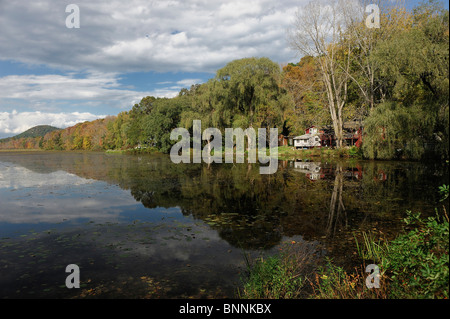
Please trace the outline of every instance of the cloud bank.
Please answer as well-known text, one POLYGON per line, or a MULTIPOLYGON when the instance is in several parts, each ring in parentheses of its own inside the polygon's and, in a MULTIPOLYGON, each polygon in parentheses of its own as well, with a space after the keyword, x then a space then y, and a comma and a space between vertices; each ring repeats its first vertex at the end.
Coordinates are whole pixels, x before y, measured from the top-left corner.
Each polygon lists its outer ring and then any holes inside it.
POLYGON ((307 1, 301 0, 270 1, 266 0, 239 1, 197 0, 171 0, 149 1, 145 0, 123 1, 111 1, 107 0, 93 1, 81 0, 74 2, 80 9, 80 29, 68 29, 65 24, 65 19, 70 14, 65 12, 66 2, 46 0, 29 1, 7 1, 1 3, 0 27, 2 31, 0 35, 0 58, 5 59, 12 59, 27 63, 44 64, 54 67, 77 70, 81 68, 109 72, 155 71, 214 72, 232 59, 254 56, 266 56, 278 62, 288 62, 295 57, 295 53, 290 50, 286 42, 285 31, 292 21, 293 12, 307 1))
POLYGON ((0 78, 0 99, 20 99, 28 101, 30 103, 41 101, 84 101, 108 103, 114 108, 125 108, 127 109, 135 103, 139 102, 142 97, 148 95, 153 95, 161 97, 173 97, 174 91, 168 88, 152 91, 143 92, 124 88, 119 82, 119 76, 115 73, 109 73, 89 72, 91 73, 81 75, 76 73, 70 73, 66 75, 57 75, 53 74, 43 75, 11 75, 0 78))

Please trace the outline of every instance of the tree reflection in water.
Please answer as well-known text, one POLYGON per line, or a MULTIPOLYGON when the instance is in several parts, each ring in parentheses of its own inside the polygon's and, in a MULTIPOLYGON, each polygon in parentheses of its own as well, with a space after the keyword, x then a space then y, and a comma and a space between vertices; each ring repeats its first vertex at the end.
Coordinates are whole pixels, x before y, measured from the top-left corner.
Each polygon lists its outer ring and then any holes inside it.
MULTIPOLYGON (((44 221, 55 226, 64 218, 67 232, 46 232, 44 237, 36 231, 32 241, 27 230, 25 240, 5 239, 2 246, 5 265, 18 265, 30 268, 2 267, 4 276, 8 280, 8 296, 30 284, 30 280, 16 281, 21 275, 17 271, 34 273, 36 255, 55 259, 59 263, 73 263, 74 252, 87 264, 98 267, 91 272, 98 282, 113 285, 111 281, 125 274, 133 274, 132 282, 148 281, 149 275, 172 282, 171 296, 184 296, 188 288, 190 297, 203 290, 207 280, 209 290, 218 287, 230 289, 228 296, 232 296, 233 285, 230 280, 238 275, 235 266, 243 263, 242 251, 273 253, 287 239, 316 247, 330 255, 347 260, 354 250, 353 232, 376 229, 395 236, 407 209, 432 215, 439 199, 438 186, 448 183, 448 167, 430 163, 354 161, 280 161, 278 171, 272 175, 260 175, 258 164, 173 164, 166 155, 149 155, 137 156, 74 152, 36 152, 32 153, 0 153, 0 198, 2 205, 0 216, 1 226, 24 223, 24 227, 35 227, 44 221), (123 264, 125 270, 110 267, 123 264), (79 219, 81 223, 69 224, 79 219), (132 258, 123 258, 130 253, 132 258)), ((59 269, 56 263, 51 270, 46 263, 34 279, 37 287, 51 279, 59 269)), ((61 293, 50 291, 49 295, 53 296, 61 293)))
POLYGON ((279 161, 279 170, 274 175, 260 175, 258 164, 173 164, 167 155, 111 155, 100 153, 66 152, 56 153, 40 152, 32 155, 2 154, 2 161, 10 161, 34 171, 47 173, 62 170, 84 178, 105 181, 130 191, 133 197, 149 209, 149 214, 157 207, 179 207, 184 215, 204 221, 224 239, 236 247, 257 249, 272 247, 280 242, 284 236, 301 236, 308 240, 335 237, 339 231, 373 227, 374 223, 390 226, 404 216, 405 210, 416 209, 425 214, 433 214, 438 195, 436 190, 439 185, 448 182, 448 167, 430 163, 355 161, 314 162, 279 161))
POLYGON ((344 214, 344 227, 348 227, 348 222, 346 214, 346 210, 343 201, 343 193, 344 179, 343 168, 341 163, 337 163, 335 170, 335 178, 333 190, 331 195, 329 212, 329 216, 327 224, 326 232, 328 236, 333 236, 336 232, 336 228, 341 214, 344 214))

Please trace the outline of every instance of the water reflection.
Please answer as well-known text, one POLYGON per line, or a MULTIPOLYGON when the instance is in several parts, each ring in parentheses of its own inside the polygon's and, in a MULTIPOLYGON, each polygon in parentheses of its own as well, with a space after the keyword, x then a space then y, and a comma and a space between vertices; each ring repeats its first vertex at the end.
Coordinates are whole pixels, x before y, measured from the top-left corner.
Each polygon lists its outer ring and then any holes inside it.
MULTIPOLYGON (((130 220, 121 216, 126 210, 128 215, 133 216, 139 209, 135 199, 129 196, 129 192, 111 184, 78 176, 61 170, 43 172, 42 167, 37 166, 32 170, 13 163, 2 162, 0 166, 0 229, 2 236, 11 236, 15 233, 20 235, 19 229, 34 227, 40 229, 52 227, 56 224, 59 227, 84 223, 89 220, 98 222, 130 220)), ((175 210, 181 215, 180 209, 175 210)), ((153 213, 157 215, 157 210, 153 213)))
POLYGON ((327 224, 327 229, 326 231, 327 235, 334 235, 336 232, 336 227, 337 223, 336 221, 341 219, 341 214, 344 221, 344 226, 347 227, 348 225, 348 220, 346 214, 346 210, 343 201, 344 172, 342 165, 338 163, 335 169, 335 178, 334 185, 330 201, 329 216, 327 224))
MULTIPOLYGON (((67 185, 83 185, 89 198, 77 199, 76 192, 71 195, 63 191, 53 197, 43 196, 34 204, 43 205, 50 215, 53 205, 66 207, 66 214, 71 210, 80 213, 99 215, 114 211, 114 205, 131 206, 135 204, 125 193, 121 194, 119 190, 126 190, 152 214, 155 208, 178 208, 183 215, 205 221, 227 241, 237 247, 251 248, 272 247, 278 243, 283 235, 299 235, 316 239, 325 236, 333 236, 340 227, 355 229, 368 220, 387 222, 401 218, 406 210, 415 209, 432 213, 438 199, 436 190, 439 185, 448 182, 447 168, 434 165, 425 166, 418 163, 368 162, 280 162, 280 167, 275 175, 260 175, 257 164, 225 164, 205 165, 199 164, 181 165, 173 164, 167 156, 138 156, 108 155, 101 153, 42 153, 29 156, 13 155, 2 155, 0 187, 7 188, 14 184, 16 188, 46 184, 46 188, 67 185), (97 200, 100 187, 90 187, 94 181, 101 181, 104 191, 102 202, 97 200), (8 161, 16 166, 6 167, 8 161)), ((3 190, 2 200, 5 204, 2 209, 22 213, 27 210, 25 194, 19 201, 8 201, 3 190)), ((45 219, 44 213, 36 218, 45 219)))
MULTIPOLYGON (((34 153, 0 153, 0 237, 26 236, 32 229, 35 236, 31 242, 6 240, 0 248, 8 256, 0 260, 5 266, 14 264, 20 256, 29 257, 30 267, 38 247, 52 247, 53 251, 66 251, 60 259, 61 267, 73 262, 74 251, 78 251, 95 274, 113 277, 113 271, 132 272, 138 277, 149 271, 160 278, 165 274, 185 286, 166 292, 168 296, 181 296, 180 291, 194 285, 193 281, 204 282, 229 289, 225 295, 231 297, 232 284, 223 282, 237 274, 235 266, 243 263, 242 250, 256 252, 273 249, 286 239, 294 239, 299 242, 321 243, 328 253, 347 258, 352 255, 352 240, 354 231, 377 228, 387 235, 395 235, 406 210, 420 211, 424 214, 433 214, 438 199, 437 187, 448 182, 448 167, 435 164, 357 161, 318 162, 280 161, 278 171, 272 175, 260 175, 258 164, 173 164, 166 155, 133 156, 75 152, 38 152, 34 153), (56 227, 65 227, 65 231, 42 236, 38 231, 56 227), (133 257, 120 269, 117 259, 133 257), (214 270, 213 274, 205 280, 205 274, 214 270), (219 273, 226 274, 227 278, 221 278, 219 273), (77 238, 77 246, 70 241, 77 238)), ((9 285, 20 275, 9 269, 9 285)))
MULTIPOLYGON (((292 161, 293 167, 297 170, 303 173, 312 181, 323 179, 333 179, 336 174, 334 166, 341 166, 344 164, 341 162, 337 162, 333 165, 328 163, 305 161, 297 160, 296 161, 292 161)), ((350 166, 342 167, 338 170, 343 172, 343 174, 346 179, 355 179, 360 180, 363 176, 363 170, 361 164, 356 164, 354 167, 350 166)))

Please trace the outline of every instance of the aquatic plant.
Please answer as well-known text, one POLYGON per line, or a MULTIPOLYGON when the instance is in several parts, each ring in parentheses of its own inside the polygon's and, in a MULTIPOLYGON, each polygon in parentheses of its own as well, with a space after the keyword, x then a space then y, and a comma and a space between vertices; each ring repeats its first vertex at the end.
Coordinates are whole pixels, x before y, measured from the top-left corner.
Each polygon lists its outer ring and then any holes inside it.
POLYGON ((365 261, 371 261, 375 263, 381 262, 384 256, 387 249, 388 249, 388 245, 386 241, 380 238, 377 240, 374 234, 370 232, 363 232, 362 235, 363 239, 361 245, 355 235, 355 239, 358 255, 365 261))
POLYGON ((240 298, 247 299, 294 299, 301 298, 304 293, 304 287, 307 280, 305 274, 311 265, 314 258, 314 251, 309 249, 298 244, 293 241, 282 246, 280 255, 275 255, 258 258, 254 264, 246 256, 247 272, 247 277, 243 279, 244 283, 243 289, 239 293, 240 298))

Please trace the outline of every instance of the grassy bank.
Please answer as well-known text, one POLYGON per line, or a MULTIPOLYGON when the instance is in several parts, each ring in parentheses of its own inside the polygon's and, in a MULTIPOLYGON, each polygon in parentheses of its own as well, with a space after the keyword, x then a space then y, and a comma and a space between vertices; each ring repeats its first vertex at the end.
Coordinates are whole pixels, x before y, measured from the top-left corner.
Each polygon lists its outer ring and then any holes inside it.
POLYGON ((0 153, 18 152, 41 152, 45 150, 41 149, 0 149, 0 153))
MULTIPOLYGON (((449 299, 449 220, 446 207, 443 205, 441 209, 436 209, 436 217, 421 218, 420 214, 409 212, 404 220, 404 231, 391 241, 383 240, 369 233, 364 233, 355 240, 360 262, 353 271, 349 272, 334 264, 332 260, 326 258, 323 265, 308 273, 306 265, 309 257, 304 254, 292 253, 293 248, 277 255, 258 260, 253 264, 248 263, 248 274, 244 280, 244 285, 240 294, 240 298, 293 298, 334 299, 449 299), (366 272, 366 266, 376 264, 380 271, 379 288, 367 288, 366 281, 370 274, 366 272)), ((445 201, 448 197, 449 187, 445 185, 439 188, 445 201)), ((375 284, 375 279, 369 277, 369 284, 375 284)))
POLYGON ((106 154, 135 154, 133 155, 142 154, 151 154, 160 153, 157 148, 151 147, 147 147, 149 148, 123 149, 125 150, 119 149, 110 149, 105 151, 106 154))
POLYGON ((279 146, 278 149, 278 155, 279 159, 298 159, 325 158, 362 158, 362 153, 360 149, 356 147, 346 147, 338 149, 324 148, 302 149, 296 149, 290 146, 279 146))
MULTIPOLYGON (((304 149, 296 149, 290 146, 280 146, 278 149, 278 157, 280 160, 309 159, 313 159, 344 158, 362 158, 362 153, 360 149, 356 147, 347 147, 339 149, 322 148, 304 149)), ((161 153, 156 147, 146 147, 145 148, 115 149, 109 149, 104 152, 108 154, 148 154, 161 153)), ((44 149, 0 149, 0 152, 25 152, 48 151, 44 149)), ((224 158, 226 150, 222 149, 222 156, 224 158)), ((270 154, 269 150, 266 150, 266 155, 270 154)), ((249 152, 245 151, 245 156, 246 158, 249 152)), ((190 154, 192 154, 192 149, 190 149, 190 154)), ((214 156, 214 151, 210 154, 214 156)))
MULTIPOLYGON (((302 149, 296 149, 290 146, 281 146, 277 148, 279 160, 300 159, 318 159, 325 158, 323 159, 333 158, 362 158, 362 154, 360 149, 356 147, 347 147, 339 149, 324 148, 302 149)), ((105 152, 109 154, 148 154, 159 153, 158 149, 154 148, 144 148, 140 149, 111 150, 105 152)), ((225 149, 222 149, 222 158, 225 158, 225 149)), ((246 161, 248 154, 247 149, 244 153, 246 161)), ((193 150, 189 148, 189 154, 193 155, 193 150)), ((265 154, 270 155, 269 149, 267 149, 265 154)), ((214 150, 212 150, 211 155, 214 156, 214 150)), ((256 152, 257 157, 258 152, 256 152)))

